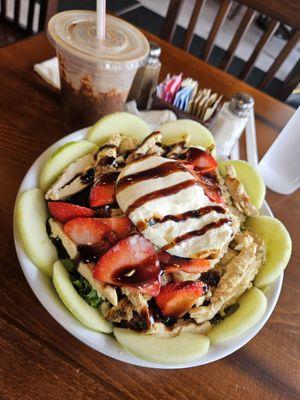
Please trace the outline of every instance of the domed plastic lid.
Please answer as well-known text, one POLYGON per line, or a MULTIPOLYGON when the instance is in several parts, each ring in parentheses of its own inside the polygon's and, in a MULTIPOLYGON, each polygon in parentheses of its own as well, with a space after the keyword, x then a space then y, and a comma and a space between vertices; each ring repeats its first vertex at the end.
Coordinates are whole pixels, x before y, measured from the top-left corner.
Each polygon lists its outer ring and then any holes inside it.
POLYGON ((106 36, 104 42, 96 38, 96 12, 79 10, 61 12, 57 14, 50 19, 48 26, 48 37, 54 47, 58 50, 80 58, 84 61, 97 62, 97 65, 101 66, 106 69, 135 69, 144 64, 147 58, 149 51, 149 44, 145 36, 137 29, 132 25, 118 18, 108 15, 106 17, 106 36))

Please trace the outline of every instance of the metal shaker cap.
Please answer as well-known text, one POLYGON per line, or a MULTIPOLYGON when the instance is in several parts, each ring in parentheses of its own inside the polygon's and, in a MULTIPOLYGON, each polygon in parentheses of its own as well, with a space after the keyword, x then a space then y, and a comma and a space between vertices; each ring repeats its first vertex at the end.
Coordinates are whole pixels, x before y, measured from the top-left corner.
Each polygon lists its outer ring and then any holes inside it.
POLYGON ((250 109, 253 108, 254 104, 254 100, 251 96, 246 93, 239 92, 232 97, 230 101, 229 106, 230 111, 239 117, 247 117, 250 109))
POLYGON ((160 46, 156 43, 152 41, 149 41, 150 49, 148 61, 148 63, 153 64, 151 63, 155 63, 158 61, 161 54, 161 50, 160 46))

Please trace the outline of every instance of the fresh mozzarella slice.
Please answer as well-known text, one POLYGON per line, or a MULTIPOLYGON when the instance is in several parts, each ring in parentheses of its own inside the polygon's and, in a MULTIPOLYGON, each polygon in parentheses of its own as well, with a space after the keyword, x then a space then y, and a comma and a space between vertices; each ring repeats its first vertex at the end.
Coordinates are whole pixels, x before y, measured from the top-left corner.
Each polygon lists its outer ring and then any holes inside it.
POLYGON ((211 252, 218 255, 228 243, 232 235, 232 228, 230 224, 230 218, 225 212, 223 207, 212 202, 206 195, 194 176, 184 167, 177 162, 160 156, 153 155, 133 161, 123 169, 117 181, 116 190, 116 198, 121 208, 144 235, 148 239, 157 247, 162 248, 172 243, 171 247, 166 250, 171 254, 182 257, 193 258, 210 255, 211 252), (145 229, 140 229, 143 224, 145 229), (186 214, 191 211, 195 213, 186 214))

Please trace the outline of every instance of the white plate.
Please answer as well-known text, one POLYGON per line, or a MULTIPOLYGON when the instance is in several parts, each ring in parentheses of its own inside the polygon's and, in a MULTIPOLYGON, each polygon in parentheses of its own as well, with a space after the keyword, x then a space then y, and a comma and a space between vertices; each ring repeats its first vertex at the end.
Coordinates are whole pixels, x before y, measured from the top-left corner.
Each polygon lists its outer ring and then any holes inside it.
MULTIPOLYGON (((237 339, 231 340, 219 345, 211 345, 207 354, 200 358, 190 362, 173 365, 168 365, 146 361, 142 359, 138 358, 124 350, 112 336, 95 332, 85 327, 70 314, 58 297, 51 280, 44 275, 32 262, 25 252, 17 233, 16 224, 16 220, 14 217, 14 238, 17 255, 25 276, 34 293, 41 303, 54 319, 69 332, 78 339, 97 351, 101 353, 121 361, 140 366, 154 368, 170 369, 185 368, 204 365, 222 358, 234 352, 239 349, 252 339, 262 328, 270 316, 277 302, 281 289, 283 277, 283 272, 272 284, 266 295, 268 303, 266 311, 263 317, 258 323, 237 339)), ((38 187, 38 176, 41 168, 53 151, 62 145, 70 141, 85 139, 87 129, 82 129, 59 140, 45 151, 34 163, 26 174, 20 187, 19 192, 38 187)), ((261 211, 262 214, 272 216, 272 212, 265 201, 261 211)))

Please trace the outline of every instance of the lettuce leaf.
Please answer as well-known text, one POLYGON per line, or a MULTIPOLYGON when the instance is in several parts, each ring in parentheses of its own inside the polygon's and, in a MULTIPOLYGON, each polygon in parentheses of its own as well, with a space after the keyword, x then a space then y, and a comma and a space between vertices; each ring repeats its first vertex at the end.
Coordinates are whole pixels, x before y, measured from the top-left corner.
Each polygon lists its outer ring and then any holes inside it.
POLYGON ((103 300, 99 297, 96 290, 92 288, 88 280, 83 277, 76 269, 75 262, 70 259, 62 259, 60 260, 64 266, 70 274, 70 278, 74 287, 78 293, 82 298, 86 300, 89 305, 95 308, 99 307, 103 300))
POLYGON ((80 296, 86 300, 89 305, 96 308, 102 303, 102 299, 100 298, 99 297, 95 289, 94 290, 88 281, 88 280, 83 277, 77 272, 72 274, 71 275, 71 280, 73 284, 73 285, 80 296))

